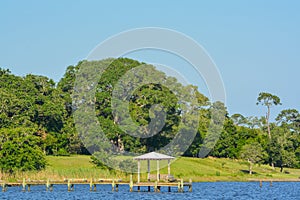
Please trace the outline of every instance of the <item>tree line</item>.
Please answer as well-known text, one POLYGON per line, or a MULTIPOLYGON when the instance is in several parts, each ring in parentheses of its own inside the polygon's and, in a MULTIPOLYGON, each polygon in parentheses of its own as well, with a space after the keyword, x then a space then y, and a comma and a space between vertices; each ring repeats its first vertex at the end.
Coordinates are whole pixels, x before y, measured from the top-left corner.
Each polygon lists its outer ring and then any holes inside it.
MULTIPOLYGON (((174 78, 167 76, 150 65, 126 58, 118 58, 99 61, 81 61, 75 66, 69 66, 61 80, 57 83, 48 77, 30 74, 23 77, 14 75, 7 69, 0 69, 0 167, 2 172, 13 173, 17 171, 40 170, 46 167, 45 155, 60 155, 67 156, 71 154, 89 154, 88 147, 84 146, 74 124, 73 114, 76 109, 72 96, 75 90, 74 85, 77 72, 85 65, 99 65, 107 62, 111 63, 102 75, 98 82, 95 97, 95 114, 101 127, 104 131, 106 136, 119 152, 127 151, 129 152, 144 153, 157 150, 169 143, 181 128, 189 129, 179 125, 183 115, 182 106, 192 106, 178 101, 176 94, 163 85, 151 83, 138 88, 128 100, 129 104, 130 116, 134 122, 140 126, 145 126, 158 117, 163 108, 165 114, 164 118, 165 124, 158 130, 149 130, 159 132, 155 136, 147 138, 139 138, 126 134, 118 125, 124 116, 120 115, 113 115, 112 104, 111 100, 114 88, 120 78, 127 72, 142 65, 147 65, 147 76, 160 78, 168 85, 175 85, 180 94, 184 96, 194 92, 198 103, 197 112, 199 112, 199 124, 195 138, 189 148, 184 152, 184 156, 199 157, 199 151, 203 147, 205 138, 208 134, 213 109, 218 108, 224 109, 224 122, 219 139, 208 155, 216 157, 242 159, 249 161, 251 170, 251 166, 256 163, 262 163, 281 168, 288 167, 300 167, 300 113, 294 109, 282 110, 274 122, 269 119, 272 111, 272 107, 281 104, 280 98, 275 95, 264 92, 260 93, 257 98, 258 109, 266 109, 266 116, 254 116, 246 117, 239 114, 229 115, 224 104, 220 102, 210 102, 208 98, 199 92, 197 87, 192 85, 183 85, 174 78), (161 107, 152 105, 163 105, 161 107)), ((130 88, 130 79, 123 84, 130 88)), ((154 122, 159 124, 161 119, 154 122)))

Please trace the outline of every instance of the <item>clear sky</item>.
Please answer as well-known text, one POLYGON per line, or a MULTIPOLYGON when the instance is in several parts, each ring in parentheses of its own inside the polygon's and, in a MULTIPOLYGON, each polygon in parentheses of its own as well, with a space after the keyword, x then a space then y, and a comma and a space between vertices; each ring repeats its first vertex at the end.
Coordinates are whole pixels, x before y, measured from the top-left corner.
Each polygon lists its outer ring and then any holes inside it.
MULTIPOLYGON (((282 101, 283 105, 273 110, 273 118, 281 109, 292 108, 300 109, 300 90, 299 86, 300 64, 300 1, 275 1, 248 0, 240 1, 236 0, 218 1, 214 0, 204 1, 198 0, 192 1, 160 0, 142 1, 138 0, 116 1, 89 1, 77 0, 27 1, 1 0, 0 5, 0 67, 10 69, 14 74, 23 75, 30 73, 45 75, 57 81, 62 77, 67 66, 76 64, 80 60, 84 59, 93 48, 108 37, 128 29, 146 27, 162 27, 176 30, 190 36, 203 46, 213 59, 221 72, 227 93, 227 106, 230 114, 240 113, 246 116, 263 116, 266 110, 255 105, 258 92, 265 91, 278 95, 282 101)), ((154 54, 141 52, 131 56, 147 62, 156 62, 154 54)), ((166 63, 161 64, 174 64, 174 60, 165 55, 160 55, 166 63)), ((201 88, 202 80, 190 80, 201 88)))

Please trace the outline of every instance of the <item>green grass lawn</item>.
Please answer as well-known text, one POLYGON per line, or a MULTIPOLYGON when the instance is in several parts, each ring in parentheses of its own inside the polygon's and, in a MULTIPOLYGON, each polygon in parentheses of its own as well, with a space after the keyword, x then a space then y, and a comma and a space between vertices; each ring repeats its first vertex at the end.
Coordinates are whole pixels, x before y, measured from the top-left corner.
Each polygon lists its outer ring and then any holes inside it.
MULTIPOLYGON (((246 181, 250 179, 298 179, 300 176, 300 169, 295 169, 285 168, 282 174, 278 168, 274 170, 270 167, 266 165, 255 165, 253 168, 254 175, 247 174, 248 166, 247 162, 236 160, 222 158, 220 159, 208 157, 204 159, 182 157, 171 163, 171 174, 173 174, 175 178, 182 178, 187 181, 191 178, 193 182, 212 181, 246 181)), ((73 156, 65 157, 47 156, 48 167, 44 171, 38 172, 29 172, 15 175, 17 176, 15 177, 21 179, 21 177, 30 178, 33 180, 38 180, 50 178, 50 179, 59 180, 66 178, 88 178, 120 178, 125 181, 129 181, 129 174, 118 171, 109 171, 95 167, 91 161, 90 156, 75 155, 73 156)), ((161 174, 167 174, 167 168, 166 163, 162 162, 161 165, 165 167, 161 170, 161 174)), ((146 161, 141 163, 142 170, 146 170, 146 161)), ((151 169, 156 169, 156 161, 151 163, 151 169)), ((146 180, 147 175, 143 172, 142 176, 142 180, 146 180)), ((152 170, 151 174, 156 174, 156 172, 152 170)), ((136 180, 136 175, 134 175, 134 179, 136 180)))

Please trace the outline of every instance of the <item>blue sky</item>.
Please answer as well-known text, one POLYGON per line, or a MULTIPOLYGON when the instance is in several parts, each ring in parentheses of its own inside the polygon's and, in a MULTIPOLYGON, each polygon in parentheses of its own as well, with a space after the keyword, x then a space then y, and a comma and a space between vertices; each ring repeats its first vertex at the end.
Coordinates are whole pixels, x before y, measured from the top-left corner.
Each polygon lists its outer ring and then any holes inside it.
MULTIPOLYGON (((264 108, 255 105, 258 92, 265 91, 278 95, 282 101, 283 105, 273 110, 273 118, 281 109, 292 108, 300 109, 300 91, 298 82, 300 73, 300 3, 296 1, 261 1, 257 0, 247 1, 178 1, 159 1, 155 0, 147 1, 85 1, 81 0, 73 1, 28 1, 1 0, 0 5, 0 67, 10 69, 14 74, 23 75, 30 73, 45 75, 57 81, 62 77, 67 66, 76 64, 80 60, 84 59, 95 46, 107 38, 118 33, 129 29, 145 27, 160 27, 172 29, 183 33, 191 37, 204 47, 218 67, 225 85, 227 97, 227 106, 230 114, 239 113, 248 116, 260 116, 265 114, 264 108)), ((156 53, 140 52, 129 56, 148 62, 163 62, 162 64, 179 66, 181 62, 166 55, 156 56, 156 53)), ((202 80, 193 80, 189 80, 198 86, 206 94, 205 88, 202 80)))

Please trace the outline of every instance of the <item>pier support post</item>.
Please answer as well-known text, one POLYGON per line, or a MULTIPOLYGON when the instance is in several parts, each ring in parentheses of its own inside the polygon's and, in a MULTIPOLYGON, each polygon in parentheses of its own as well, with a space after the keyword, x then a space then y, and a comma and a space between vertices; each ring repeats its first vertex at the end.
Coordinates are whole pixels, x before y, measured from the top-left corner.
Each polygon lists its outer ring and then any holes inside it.
POLYGON ((112 183, 112 191, 116 190, 115 189, 115 180, 113 180, 112 183))
POLYGON ((68 185, 67 183, 68 188, 68 192, 72 191, 71 190, 71 184, 69 179, 68 181, 68 185))
POLYGON ((184 192, 184 186, 183 179, 180 180, 182 181, 178 182, 178 192, 184 192))
POLYGON ((22 187, 22 191, 25 192, 26 190, 26 182, 25 178, 23 178, 22 187))
POLYGON ((53 184, 50 183, 50 179, 47 179, 46 187, 46 191, 49 191, 49 189, 52 193, 53 189, 53 184))
POLYGON ((273 184, 271 179, 270 183, 270 187, 272 187, 272 183, 273 184))
POLYGON ((148 172, 148 174, 147 179, 149 183, 150 181, 150 160, 147 160, 148 172))
POLYGON ((140 166, 141 168, 140 160, 138 160, 138 181, 136 182, 140 183, 140 166))
POLYGON ((2 192, 6 192, 7 190, 7 186, 5 182, 3 182, 2 185, 2 192))
POLYGON ((90 193, 93 189, 93 180, 91 178, 90 183, 90 193))
POLYGON ((159 160, 157 160, 157 180, 159 183, 160 179, 160 174, 159 170, 160 170, 159 160))
POLYGON ((192 179, 189 179, 189 184, 190 182, 189 188, 189 192, 192 192, 192 179))
POLYGON ((129 186, 130 188, 130 192, 133 192, 133 179, 131 174, 130 176, 130 182, 129 186))
POLYGON ((171 174, 170 160, 168 160, 168 179, 171 174))
POLYGON ((148 192, 152 191, 151 190, 149 185, 148 188, 148 192))
POLYGON ((92 191, 96 192, 96 184, 93 183, 93 179, 91 177, 90 184, 90 189, 91 193, 92 191))
POLYGON ((120 191, 119 190, 119 184, 116 184, 116 192, 120 191))
POLYGON ((68 182, 68 192, 73 191, 74 191, 74 183, 73 185, 69 179, 68 182))
POLYGON ((157 181, 155 181, 154 190, 156 193, 158 189, 158 185, 157 187, 158 184, 157 181))
POLYGON ((262 180, 260 180, 260 182, 259 186, 262 187, 262 180))

